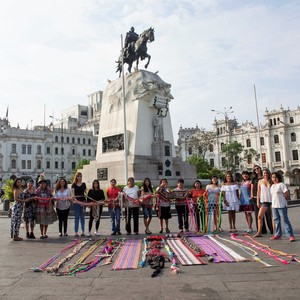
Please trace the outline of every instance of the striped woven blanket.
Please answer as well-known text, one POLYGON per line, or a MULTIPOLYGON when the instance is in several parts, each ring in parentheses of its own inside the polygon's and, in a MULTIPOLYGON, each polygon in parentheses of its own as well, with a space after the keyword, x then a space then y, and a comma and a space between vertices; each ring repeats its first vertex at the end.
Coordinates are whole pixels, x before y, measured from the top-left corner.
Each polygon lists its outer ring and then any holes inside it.
POLYGON ((116 260, 111 269, 112 270, 122 270, 137 269, 139 264, 139 260, 142 244, 142 240, 140 239, 133 239, 131 240, 127 240, 123 246, 116 260))

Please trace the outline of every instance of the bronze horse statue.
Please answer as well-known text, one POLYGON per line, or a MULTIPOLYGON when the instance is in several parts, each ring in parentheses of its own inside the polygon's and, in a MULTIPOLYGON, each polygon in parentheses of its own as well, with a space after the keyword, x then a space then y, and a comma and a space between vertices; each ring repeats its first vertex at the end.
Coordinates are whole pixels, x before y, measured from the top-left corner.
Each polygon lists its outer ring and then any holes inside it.
MULTIPOLYGON (((123 51, 124 55, 123 62, 127 64, 128 64, 128 72, 131 73, 131 70, 133 62, 136 61, 136 69, 138 69, 139 59, 143 60, 148 57, 148 60, 146 64, 145 63, 145 68, 147 68, 150 62, 151 57, 147 52, 147 42, 153 42, 155 38, 154 37, 154 28, 150 27, 150 28, 146 30, 138 37, 136 41, 132 42, 133 46, 131 47, 125 47, 123 51)), ((116 72, 119 72, 119 77, 121 76, 122 68, 122 54, 121 54, 117 62, 117 68, 116 72)), ((125 39, 125 45, 128 44, 125 39)), ((127 35, 126 38, 127 40, 127 35)))

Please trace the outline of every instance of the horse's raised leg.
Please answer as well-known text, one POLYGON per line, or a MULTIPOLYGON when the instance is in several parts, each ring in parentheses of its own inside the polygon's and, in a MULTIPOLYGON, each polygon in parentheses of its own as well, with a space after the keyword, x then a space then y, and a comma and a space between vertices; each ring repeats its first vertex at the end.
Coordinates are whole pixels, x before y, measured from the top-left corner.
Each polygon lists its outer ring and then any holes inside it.
POLYGON ((148 54, 146 54, 146 56, 148 59, 147 63, 145 65, 146 70, 150 62, 151 56, 148 54))

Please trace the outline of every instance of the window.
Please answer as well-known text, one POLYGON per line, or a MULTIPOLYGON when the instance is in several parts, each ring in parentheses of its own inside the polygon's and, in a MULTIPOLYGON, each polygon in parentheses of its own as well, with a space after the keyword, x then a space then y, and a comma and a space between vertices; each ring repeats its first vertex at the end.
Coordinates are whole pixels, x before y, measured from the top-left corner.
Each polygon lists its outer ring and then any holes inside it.
POLYGON ((189 147, 188 150, 188 154, 191 155, 192 155, 192 147, 189 147))
POLYGON ((261 146, 265 145, 264 137, 261 137, 260 140, 260 144, 261 146))
POLYGON ((22 147, 22 154, 26 154, 26 145, 23 144, 22 147))
POLYGON ((214 151, 214 148, 212 144, 210 144, 209 147, 209 151, 212 152, 214 151))
POLYGON ((214 167, 214 159, 210 159, 210 163, 209 161, 211 167, 214 167))
POLYGON ((46 161, 46 168, 49 169, 51 168, 51 162, 50 161, 46 161))
POLYGON ((172 176, 172 172, 170 170, 166 170, 165 172, 165 176, 172 176))
POLYGON ((31 169, 31 160, 27 160, 27 169, 31 169))
POLYGON ((296 133, 292 132, 294 133, 291 133, 291 142, 296 142, 296 133))
POLYGON ((64 161, 62 161, 61 164, 61 168, 63 171, 64 167, 64 161))
POLYGON ((80 144, 80 138, 78 138, 77 143, 80 144))
POLYGON ((11 161, 11 167, 12 169, 16 169, 16 160, 14 159, 12 160, 11 161))
POLYGON ((37 155, 41 155, 41 145, 38 145, 37 148, 37 155))
POLYGON ((248 139, 246 141, 246 147, 251 147, 251 141, 252 140, 248 139))
POLYGON ((88 139, 88 145, 91 145, 91 139, 88 139))
POLYGON ((266 163, 266 153, 262 153, 262 163, 266 163))
POLYGON ((70 138, 68 136, 66 139, 67 143, 71 142, 70 141, 70 138))
POLYGON ((22 160, 21 163, 21 167, 22 169, 26 169, 26 160, 22 160))
POLYGON ((32 151, 30 150, 32 150, 32 146, 31 145, 27 145, 27 154, 31 154, 32 151))
POLYGON ((86 149, 83 149, 83 156, 86 156, 86 149))
POLYGON ((75 144, 75 138, 73 136, 72 141, 72 143, 75 144))
POLYGON ((41 169, 41 160, 37 160, 37 165, 36 163, 37 168, 36 166, 37 169, 41 169))
POLYGON ((290 117, 290 122, 291 124, 294 123, 294 118, 292 117, 290 117))
POLYGON ((279 136, 278 135, 274 135, 274 143, 279 143, 279 136))
POLYGON ((292 150, 292 159, 295 160, 299 160, 298 151, 299 150, 292 150))
POLYGON ((72 170, 75 170, 76 166, 76 162, 72 162, 71 166, 72 170))
POLYGON ((269 122, 269 126, 270 126, 274 125, 272 123, 272 119, 270 119, 269 122))
POLYGON ((64 148, 61 148, 61 155, 64 155, 64 148))
POLYGON ((55 147, 55 155, 58 155, 58 147, 55 147))
POLYGON ((75 155, 76 153, 76 152, 75 148, 72 148, 72 155, 75 155))
POLYGON ((223 157, 221 159, 222 166, 226 166, 226 159, 227 158, 223 157))
POLYGON ((16 144, 12 144, 12 153, 15 154, 16 152, 16 144))
POLYGON ((218 127, 217 129, 217 135, 221 134, 220 133, 220 131, 218 127))
POLYGON ((58 161, 55 161, 55 169, 58 169, 58 161))
POLYGON ((55 136, 55 142, 58 142, 58 136, 55 136))
POLYGON ((275 162, 281 162, 281 155, 279 151, 276 151, 275 154, 275 162))
POLYGON ((88 156, 91 156, 91 149, 88 149, 88 156))
POLYGON ((83 138, 83 144, 85 144, 86 140, 85 142, 85 138, 83 138))
POLYGON ((64 138, 65 137, 61 136, 61 143, 64 143, 64 138))
POLYGON ((276 124, 276 119, 274 117, 273 122, 275 126, 276 124))
POLYGON ((46 154, 50 154, 51 153, 51 149, 52 148, 48 147, 46 149, 46 154))
POLYGON ((221 143, 221 150, 224 150, 225 146, 225 144, 223 143, 221 143))

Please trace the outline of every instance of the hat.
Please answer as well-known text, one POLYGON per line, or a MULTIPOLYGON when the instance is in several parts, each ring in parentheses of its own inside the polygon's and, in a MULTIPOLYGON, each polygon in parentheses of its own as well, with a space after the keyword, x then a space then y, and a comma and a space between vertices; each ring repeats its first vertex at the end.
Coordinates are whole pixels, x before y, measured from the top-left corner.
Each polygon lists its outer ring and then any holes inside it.
POLYGON ((39 184, 43 182, 47 183, 47 179, 46 181, 44 174, 41 174, 38 179, 38 182, 39 184))

